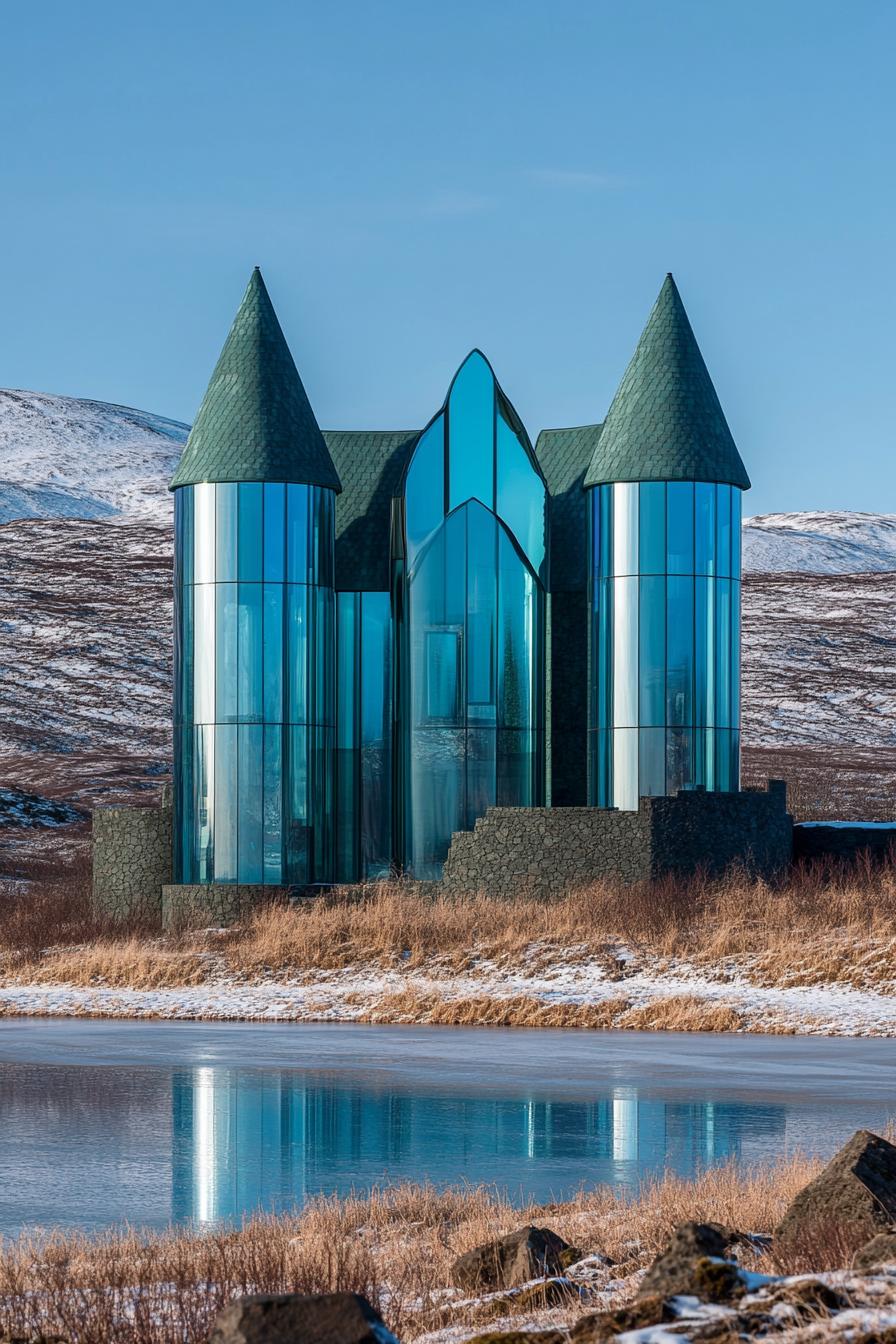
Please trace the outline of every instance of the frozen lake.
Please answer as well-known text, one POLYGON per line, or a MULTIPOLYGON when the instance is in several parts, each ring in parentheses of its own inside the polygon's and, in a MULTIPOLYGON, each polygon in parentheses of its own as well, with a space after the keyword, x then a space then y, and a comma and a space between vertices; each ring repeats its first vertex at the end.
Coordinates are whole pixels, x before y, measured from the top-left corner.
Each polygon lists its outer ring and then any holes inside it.
POLYGON ((357 1191, 399 1180, 489 1183, 518 1199, 564 1197, 583 1185, 610 1182, 632 1190, 642 1177, 670 1169, 687 1176, 707 1164, 734 1159, 747 1163, 794 1149, 828 1154, 857 1127, 881 1128, 896 1111, 896 1040, 355 1026, 0 1019, 0 1235, 35 1227, 165 1226, 171 1222, 212 1225, 258 1209, 292 1209, 310 1194, 357 1191))

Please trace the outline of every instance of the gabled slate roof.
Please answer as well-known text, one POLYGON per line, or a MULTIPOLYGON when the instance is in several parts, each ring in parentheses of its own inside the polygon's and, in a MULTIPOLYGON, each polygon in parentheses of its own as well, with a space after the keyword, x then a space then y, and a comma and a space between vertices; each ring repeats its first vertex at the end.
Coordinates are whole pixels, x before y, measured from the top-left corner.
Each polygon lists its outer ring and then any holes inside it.
POLYGON ((392 496, 398 494, 402 473, 417 437, 417 431, 324 431, 324 438, 344 489, 336 501, 336 588, 341 591, 388 591, 390 587, 390 521, 392 496))
POLYGON ((572 428, 544 430, 538 435, 535 451, 552 499, 550 545, 550 585, 552 591, 577 591, 585 587, 587 580, 587 517, 588 497, 583 487, 584 478, 600 437, 602 425, 596 424, 572 428))
POLYGON ((727 483, 747 490, 751 484, 729 429, 671 273, 664 282, 634 354, 611 405, 585 479, 586 487, 617 481, 686 480, 727 483))
POLYGON ((256 266, 213 374, 170 487, 206 482, 270 481, 310 484, 341 490, 340 480, 311 407, 259 271, 256 266))

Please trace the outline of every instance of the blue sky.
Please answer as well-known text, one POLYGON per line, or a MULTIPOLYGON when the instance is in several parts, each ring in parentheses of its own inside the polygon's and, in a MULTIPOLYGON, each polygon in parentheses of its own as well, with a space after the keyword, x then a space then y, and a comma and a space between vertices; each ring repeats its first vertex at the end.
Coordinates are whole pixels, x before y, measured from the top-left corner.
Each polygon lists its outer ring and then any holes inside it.
POLYGON ((754 486, 748 511, 844 507, 895 512, 896 334, 896 178, 895 7, 890 0, 544 0, 378 0, 179 0, 137 5, 108 0, 0 0, 0 385, 94 397, 191 419, 253 264, 260 263, 319 420, 324 427, 418 427, 434 412, 466 351, 481 345, 530 430, 602 419, 667 269, 673 271, 754 486))

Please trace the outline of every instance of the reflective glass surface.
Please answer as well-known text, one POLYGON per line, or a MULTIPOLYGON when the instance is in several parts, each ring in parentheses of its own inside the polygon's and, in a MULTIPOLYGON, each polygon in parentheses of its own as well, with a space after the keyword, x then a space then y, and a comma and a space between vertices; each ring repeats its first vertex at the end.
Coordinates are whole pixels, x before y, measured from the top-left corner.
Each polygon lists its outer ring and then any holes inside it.
POLYGON ((607 485, 591 491, 592 554, 590 728, 590 801, 597 805, 636 809, 639 797, 699 787, 717 791, 739 788, 740 636, 740 496, 734 487, 702 483, 675 482, 607 485))
POLYGON ((397 831, 399 860, 418 877, 438 877, 453 831, 469 828, 490 804, 531 805, 542 802, 544 790, 544 641, 547 534, 547 492, 526 440, 485 359, 475 351, 458 371, 445 408, 419 440, 404 481, 406 561, 398 586, 400 681, 397 831))
POLYGON ((298 485, 225 484, 189 486, 176 491, 176 658, 175 864, 177 881, 286 885, 332 878, 331 767, 334 717, 333 658, 333 492, 298 485))

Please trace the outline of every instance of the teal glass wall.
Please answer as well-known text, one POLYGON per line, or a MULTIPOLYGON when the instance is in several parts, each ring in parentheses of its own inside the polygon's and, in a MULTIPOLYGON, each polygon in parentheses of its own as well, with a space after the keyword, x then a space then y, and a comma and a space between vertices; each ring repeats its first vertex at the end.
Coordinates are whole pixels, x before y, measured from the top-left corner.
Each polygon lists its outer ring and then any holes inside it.
POLYGON ((636 810, 640 796, 674 794, 680 789, 735 790, 739 787, 741 507, 739 488, 691 481, 606 484, 591 491, 591 665, 589 745, 590 803, 636 810))
POLYGON ((336 881, 343 882, 386 877, 392 872, 392 630, 389 592, 340 592, 337 596, 336 690, 337 694, 336 767, 336 881))
POLYGON ((334 494, 329 490, 290 483, 197 484, 175 490, 175 881, 185 883, 237 883, 284 885, 332 879, 332 778, 334 723, 334 494))
POLYGON ((534 806, 544 803, 545 612, 547 499, 545 486, 514 412, 503 396, 485 359, 477 351, 468 358, 454 380, 445 408, 421 436, 407 472, 404 491, 405 544, 399 610, 401 760, 399 779, 399 849, 404 866, 419 878, 438 878, 454 831, 469 829, 489 805, 534 806))

